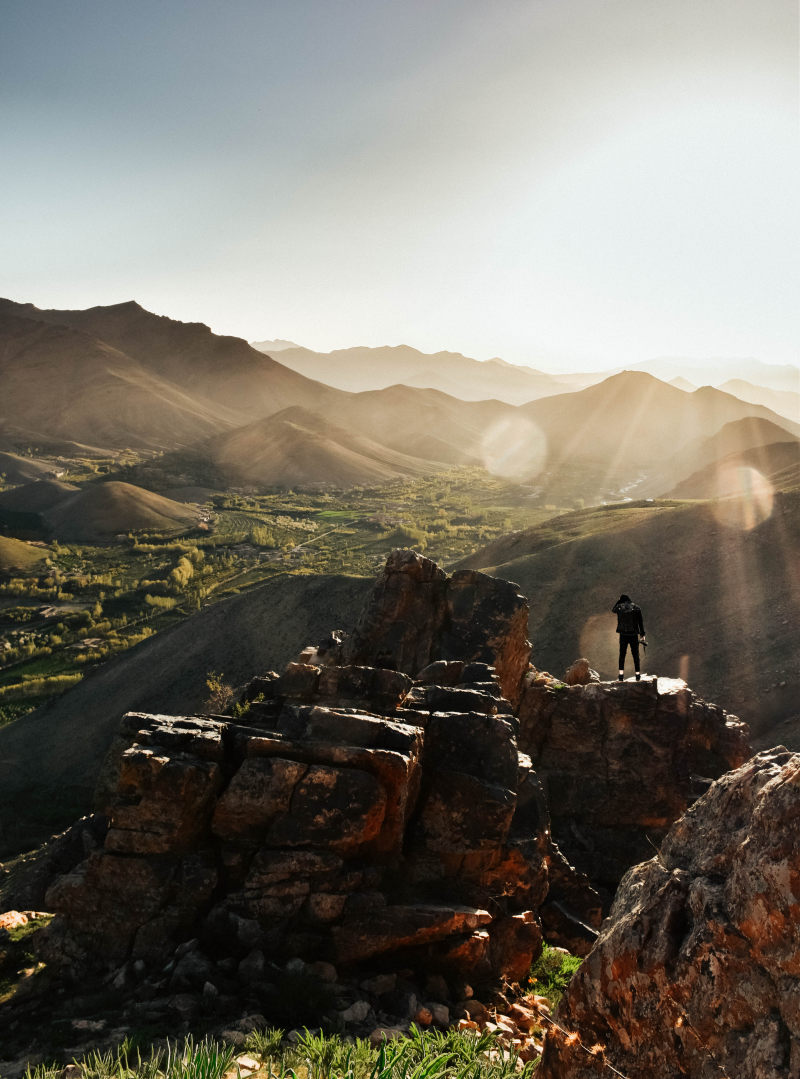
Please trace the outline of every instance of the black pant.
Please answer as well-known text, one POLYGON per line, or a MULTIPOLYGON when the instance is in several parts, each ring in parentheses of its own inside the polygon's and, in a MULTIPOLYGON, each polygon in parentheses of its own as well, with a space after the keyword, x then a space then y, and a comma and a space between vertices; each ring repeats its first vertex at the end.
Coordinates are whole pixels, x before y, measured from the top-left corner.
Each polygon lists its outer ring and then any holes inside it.
POLYGON ((633 659, 636 673, 640 673, 640 665, 639 642, 637 634, 630 634, 620 633, 619 638, 619 670, 623 670, 627 649, 629 646, 633 659))

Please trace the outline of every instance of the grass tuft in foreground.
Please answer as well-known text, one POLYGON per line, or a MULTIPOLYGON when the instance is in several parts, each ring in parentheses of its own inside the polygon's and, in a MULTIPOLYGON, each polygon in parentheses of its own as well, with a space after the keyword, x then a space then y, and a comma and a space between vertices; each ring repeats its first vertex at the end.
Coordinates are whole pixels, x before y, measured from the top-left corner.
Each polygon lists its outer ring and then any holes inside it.
MULTIPOLYGON (((282 1030, 270 1029, 252 1034, 247 1043, 247 1052, 262 1061, 256 1079, 446 1079, 530 1079, 536 1062, 520 1063, 515 1054, 504 1051, 494 1034, 487 1032, 421 1030, 413 1025, 408 1036, 373 1047, 364 1039, 346 1041, 339 1036, 306 1031, 293 1046, 284 1042, 282 1030)), ((75 1062, 81 1069, 85 1079, 239 1079, 242 1073, 232 1048, 208 1038, 196 1042, 190 1035, 181 1043, 170 1043, 164 1048, 152 1048, 144 1054, 129 1038, 115 1051, 93 1051, 75 1062)), ((23 1079, 62 1079, 63 1065, 40 1065, 27 1071, 23 1079)))

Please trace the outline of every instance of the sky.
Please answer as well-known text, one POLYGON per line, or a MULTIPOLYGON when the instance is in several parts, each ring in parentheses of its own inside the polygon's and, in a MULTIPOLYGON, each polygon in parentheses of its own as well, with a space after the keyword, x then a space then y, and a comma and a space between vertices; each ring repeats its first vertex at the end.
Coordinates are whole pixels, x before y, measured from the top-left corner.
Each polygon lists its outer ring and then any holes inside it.
POLYGON ((798 136, 798 4, 792 0, 278 0, 0 0, 0 134, 4 162, 0 208, 0 295, 45 307, 80 308, 135 299, 150 310, 252 340, 287 338, 316 349, 406 343, 428 352, 445 349, 557 371, 637 363, 656 356, 754 357, 770 363, 798 363, 800 272, 800 144, 798 136))

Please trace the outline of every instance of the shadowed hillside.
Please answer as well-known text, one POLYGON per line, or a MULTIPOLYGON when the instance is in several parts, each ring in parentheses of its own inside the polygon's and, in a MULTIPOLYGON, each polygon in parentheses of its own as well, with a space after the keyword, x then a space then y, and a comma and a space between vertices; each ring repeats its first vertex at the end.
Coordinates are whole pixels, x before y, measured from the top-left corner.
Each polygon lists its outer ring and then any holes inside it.
POLYGON ((743 452, 734 452, 697 471, 670 491, 665 497, 705 499, 747 495, 752 492, 755 496, 769 498, 774 491, 800 490, 800 441, 790 442, 783 441, 755 447, 743 452))
POLYGON ((702 695, 743 716, 758 735, 795 713, 800 689, 796 660, 800 647, 800 495, 776 495, 770 516, 755 526, 747 506, 728 502, 695 505, 634 503, 571 514, 498 541, 461 563, 516 581, 531 599, 530 633, 535 664, 560 676, 576 656, 586 656, 603 677, 613 677, 617 665, 615 621, 610 609, 621 592, 628 592, 643 609, 650 644, 643 667, 651 673, 686 677, 702 695))
MULTIPOLYGON (((207 326, 199 323, 184 323, 148 312, 134 301, 79 311, 57 310, 41 311, 29 304, 18 304, 5 300, 0 303, 0 310, 59 326, 70 327, 104 343, 136 363, 130 366, 144 369, 187 397, 191 408, 204 408, 224 417, 228 426, 277 411, 292 404, 334 403, 339 394, 300 375, 252 348, 242 339, 213 334, 207 326)), ((196 438, 208 432, 200 429, 196 438)))
POLYGON ((78 492, 60 501, 43 515, 57 538, 90 542, 107 539, 117 534, 129 531, 170 529, 190 523, 197 516, 193 508, 131 484, 115 481, 90 484, 78 492))
POLYGON ((6 482, 14 484, 20 484, 46 477, 52 471, 52 466, 46 462, 26 457, 22 457, 12 453, 0 452, 0 474, 5 477, 6 482))
POLYGON ((55 480, 42 479, 34 482, 25 483, 0 493, 0 518, 4 511, 39 514, 53 507, 79 490, 75 485, 55 480))
POLYGON ((50 442, 64 440, 105 447, 133 446, 157 448, 186 444, 232 423, 225 410, 210 402, 198 401, 122 352, 99 339, 73 328, 9 315, 0 306, 0 344, 3 350, 2 373, 3 394, 0 403, 0 432, 10 441, 50 442))
POLYGON ((750 403, 760 404, 793 421, 800 421, 800 392, 786 389, 782 390, 771 389, 767 387, 756 385, 743 379, 731 379, 721 384, 720 389, 750 403))
POLYGON ((192 713, 200 709, 208 693, 204 678, 209 671, 221 672, 234 686, 257 674, 285 665, 310 641, 320 640, 335 626, 351 627, 373 582, 362 578, 340 577, 279 576, 255 590, 221 602, 168 631, 146 641, 86 677, 83 682, 52 703, 0 730, 0 853, 34 844, 88 810, 100 764, 125 712, 138 709, 192 713))

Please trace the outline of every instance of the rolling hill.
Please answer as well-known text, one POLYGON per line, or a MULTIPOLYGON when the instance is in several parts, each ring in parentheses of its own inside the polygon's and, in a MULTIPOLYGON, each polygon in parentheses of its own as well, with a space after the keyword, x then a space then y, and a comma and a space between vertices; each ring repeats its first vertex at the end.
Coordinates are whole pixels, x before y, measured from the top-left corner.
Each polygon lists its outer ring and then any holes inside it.
POLYGON ((531 599, 530 633, 535 664, 560 676, 576 657, 585 655, 604 678, 613 677, 617 663, 615 621, 609 610, 622 591, 628 592, 643 609, 650 647, 644 665, 652 673, 685 677, 695 691, 747 719, 758 736, 797 713, 800 685, 796 663, 800 648, 800 493, 777 494, 768 517, 757 524, 744 512, 726 524, 714 514, 714 504, 632 503, 576 512, 497 541, 460 563, 516 581, 531 599))
POLYGON ((424 390, 394 384, 384 389, 349 395, 338 407, 335 418, 339 424, 398 452, 426 460, 458 465, 485 463, 487 439, 496 425, 514 421, 519 410, 497 400, 465 402, 437 390, 424 390))
POLYGON ((18 539, 0 535, 0 572, 9 573, 16 569, 21 570, 28 570, 41 561, 47 556, 47 552, 43 549, 32 546, 18 539))
POLYGON ((0 474, 4 477, 6 482, 13 484, 21 484, 43 478, 51 474, 53 466, 47 462, 6 452, 0 452, 0 474))
POLYGON ((77 486, 50 479, 42 479, 34 482, 23 484, 0 493, 0 513, 7 512, 30 514, 40 514, 50 509, 79 490, 77 486))
POLYGON ((435 465, 387 448, 368 438, 334 425, 319 414, 299 407, 294 407, 210 440, 205 452, 225 482, 287 487, 329 485, 340 489, 362 484, 384 483, 397 478, 418 475, 431 470, 435 465))
POLYGON ((195 509, 134 485, 117 481, 91 483, 76 493, 60 500, 42 515, 58 539, 88 542, 103 542, 120 533, 143 530, 153 531, 185 527, 196 518, 195 509))
POLYGON ((683 499, 713 499, 743 496, 752 491, 755 496, 771 497, 774 491, 800 490, 800 441, 794 440, 756 446, 743 452, 734 452, 724 456, 694 473, 671 490, 663 497, 683 499))
POLYGON ((0 730, 0 856, 32 846, 90 810, 97 774, 124 712, 131 710, 153 710, 192 714, 199 710, 208 693, 204 680, 209 671, 221 672, 234 686, 272 668, 282 669, 306 644, 322 639, 333 627, 351 627, 374 582, 363 578, 295 576, 277 576, 253 591, 224 600, 108 662, 60 698, 0 730))
POLYGON ((350 348, 321 353, 297 346, 272 348, 273 342, 260 342, 253 346, 263 352, 278 351, 281 363, 307 376, 348 391, 356 392, 385 388, 398 383, 411 387, 435 389, 466 401, 495 399, 517 405, 545 395, 564 392, 565 387, 557 378, 526 366, 510 364, 496 358, 482 362, 454 352, 423 353, 407 345, 350 348))

